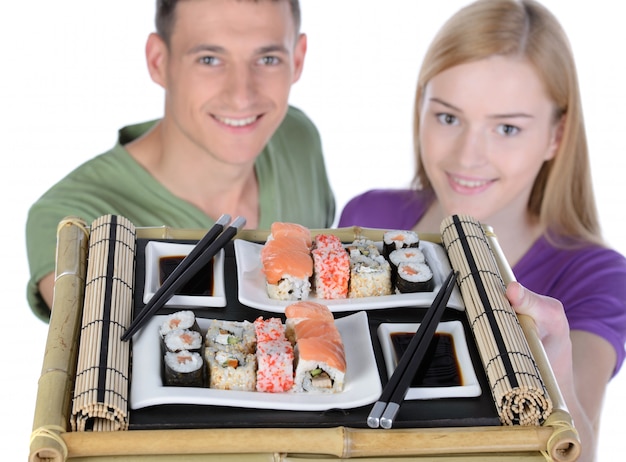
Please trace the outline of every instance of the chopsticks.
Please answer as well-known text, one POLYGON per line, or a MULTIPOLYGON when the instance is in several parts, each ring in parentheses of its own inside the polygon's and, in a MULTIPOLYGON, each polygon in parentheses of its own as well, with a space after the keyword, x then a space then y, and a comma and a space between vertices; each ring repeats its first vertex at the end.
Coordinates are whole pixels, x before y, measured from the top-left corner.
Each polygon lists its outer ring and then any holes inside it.
POLYGON ((167 278, 133 321, 121 338, 122 341, 126 341, 140 328, 146 323, 150 316, 155 313, 182 287, 220 251, 238 232, 245 225, 246 221, 244 217, 238 217, 225 229, 231 217, 225 213, 217 220, 215 224, 196 245, 167 278))
POLYGON ((451 294, 455 286, 457 276, 457 272, 452 270, 433 301, 418 329, 398 363, 392 375, 383 390, 379 399, 374 405, 367 419, 368 426, 372 428, 381 427, 387 429, 391 428, 395 417, 408 391, 410 384, 418 369, 429 346, 451 294))

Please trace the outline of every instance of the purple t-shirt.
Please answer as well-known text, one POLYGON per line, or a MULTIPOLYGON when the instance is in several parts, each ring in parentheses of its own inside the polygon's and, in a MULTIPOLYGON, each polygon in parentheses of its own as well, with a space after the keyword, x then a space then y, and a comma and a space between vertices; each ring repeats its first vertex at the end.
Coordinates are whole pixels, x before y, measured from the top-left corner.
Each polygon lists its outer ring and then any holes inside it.
MULTIPOLYGON (((615 375, 620 369, 625 357, 626 331, 626 259, 616 251, 596 245, 573 249, 555 248, 546 238, 540 237, 512 269, 518 281, 532 291, 558 299, 563 304, 571 329, 593 333, 607 340, 615 349, 617 356, 615 375)), ((397 190, 371 190, 352 199, 342 211, 338 227, 357 226, 390 229, 412 229, 421 218, 433 199, 433 193, 429 191, 397 190)))

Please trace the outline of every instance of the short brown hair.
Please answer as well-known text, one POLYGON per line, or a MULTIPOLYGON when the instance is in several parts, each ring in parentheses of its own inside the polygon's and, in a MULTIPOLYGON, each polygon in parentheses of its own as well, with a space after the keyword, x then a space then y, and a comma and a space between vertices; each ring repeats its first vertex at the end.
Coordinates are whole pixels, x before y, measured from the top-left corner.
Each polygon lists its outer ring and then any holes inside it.
MULTIPOLYGON (((158 35, 169 45, 173 27, 175 20, 175 10, 178 3, 184 0, 156 0, 156 6, 155 25, 158 35)), ((301 13, 299 0, 270 0, 273 1, 288 1, 291 8, 292 15, 294 22, 296 33, 299 33, 301 22, 301 13)), ((263 1, 261 0, 247 0, 256 2, 263 1)))

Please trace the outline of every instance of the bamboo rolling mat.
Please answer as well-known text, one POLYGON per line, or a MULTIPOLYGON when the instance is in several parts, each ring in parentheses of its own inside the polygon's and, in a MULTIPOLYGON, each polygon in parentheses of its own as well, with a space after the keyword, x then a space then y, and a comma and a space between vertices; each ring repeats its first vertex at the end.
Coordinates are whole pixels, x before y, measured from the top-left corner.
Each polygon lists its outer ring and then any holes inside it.
POLYGON ((440 226, 443 242, 453 268, 459 272, 459 283, 469 321, 491 389, 501 422, 506 425, 541 425, 552 412, 552 403, 516 315, 505 295, 505 286, 482 225, 470 216, 455 215, 445 219, 440 226))
POLYGON ((86 278, 84 302, 71 421, 73 431, 102 431, 127 430, 129 425, 128 402, 130 367, 130 342, 123 342, 119 339, 130 323, 132 317, 136 234, 135 226, 125 218, 113 215, 105 215, 92 222, 88 253, 89 261, 86 278))

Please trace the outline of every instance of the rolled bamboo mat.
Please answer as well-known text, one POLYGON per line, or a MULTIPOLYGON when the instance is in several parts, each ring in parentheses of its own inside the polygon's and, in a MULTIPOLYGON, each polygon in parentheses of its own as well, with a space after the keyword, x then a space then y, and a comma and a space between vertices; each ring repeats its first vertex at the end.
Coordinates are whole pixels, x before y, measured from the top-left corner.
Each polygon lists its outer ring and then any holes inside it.
POLYGON ((135 226, 128 220, 117 215, 105 215, 93 221, 91 229, 82 323, 71 419, 73 431, 104 431, 127 430, 129 425, 128 402, 130 371, 130 342, 123 342, 119 339, 129 325, 132 317, 136 236, 135 226))
POLYGON ((501 422, 506 425, 541 425, 552 412, 552 400, 545 386, 516 314, 505 295, 505 287, 482 225, 470 216, 454 215, 445 219, 441 225, 442 238, 453 268, 459 272, 458 280, 466 307, 466 311, 501 422))
POLYGON ((85 283, 87 252, 89 234, 86 223, 79 218, 67 217, 59 223, 57 230, 57 241, 54 298, 51 314, 41 374, 39 380, 30 446, 29 462, 64 462, 69 450, 61 436, 67 429, 71 405, 71 395, 78 351, 76 341, 80 326, 85 283))

